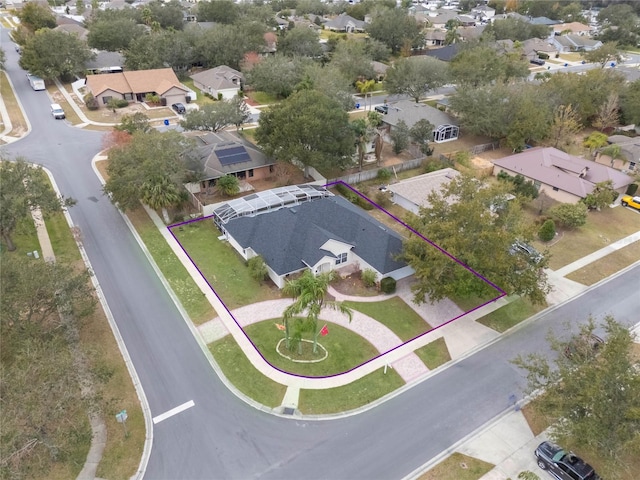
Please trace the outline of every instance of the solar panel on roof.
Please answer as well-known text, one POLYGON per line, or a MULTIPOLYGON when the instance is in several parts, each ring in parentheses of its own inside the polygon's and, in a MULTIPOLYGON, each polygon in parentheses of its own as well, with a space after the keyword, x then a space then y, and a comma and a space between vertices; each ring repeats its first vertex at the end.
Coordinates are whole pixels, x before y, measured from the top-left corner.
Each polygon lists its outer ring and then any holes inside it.
POLYGON ((220 149, 215 150, 215 153, 219 160, 222 165, 226 166, 238 163, 246 162, 251 160, 251 158, 246 150, 244 146, 235 146, 230 148, 220 149))

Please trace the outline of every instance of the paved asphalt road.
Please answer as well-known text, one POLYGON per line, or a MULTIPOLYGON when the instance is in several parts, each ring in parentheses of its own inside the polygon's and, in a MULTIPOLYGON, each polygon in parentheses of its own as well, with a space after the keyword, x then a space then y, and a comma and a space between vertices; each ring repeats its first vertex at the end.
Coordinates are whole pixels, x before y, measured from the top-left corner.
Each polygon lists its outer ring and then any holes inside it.
MULTIPOLYGON (((549 328, 566 320, 581 321, 589 314, 614 313, 620 321, 638 321, 637 279, 640 267, 565 305, 375 409, 359 415, 331 421, 302 421, 275 417, 249 407, 230 393, 214 374, 190 332, 116 210, 101 193, 101 187, 90 166, 90 159, 100 149, 101 133, 78 130, 50 117, 46 92, 32 92, 16 62, 16 53, 7 47, 7 69, 34 129, 25 139, 2 148, 7 155, 22 155, 51 169, 62 192, 79 200, 69 213, 82 232, 84 244, 139 375, 154 417, 191 399, 195 406, 154 426, 154 442, 145 479, 237 478, 312 479, 392 479, 404 476, 508 407, 509 394, 518 393, 524 376, 508 362, 515 354, 546 350, 544 337, 549 328)), ((11 45, 2 30, 3 46, 11 45)))

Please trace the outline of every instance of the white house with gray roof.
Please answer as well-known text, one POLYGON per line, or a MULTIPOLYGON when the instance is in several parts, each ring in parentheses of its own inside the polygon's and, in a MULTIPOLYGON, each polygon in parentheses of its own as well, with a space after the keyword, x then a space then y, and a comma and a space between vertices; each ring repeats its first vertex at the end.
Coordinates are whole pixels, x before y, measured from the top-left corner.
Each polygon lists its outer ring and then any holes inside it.
POLYGON ((196 88, 200 89, 202 93, 208 93, 217 99, 221 93, 223 99, 231 99, 238 95, 244 81, 244 75, 240 72, 226 65, 222 65, 217 67, 194 74, 189 77, 193 80, 196 88))
POLYGON ((214 212, 214 221, 230 244, 246 260, 258 255, 264 259, 268 269, 268 276, 281 289, 290 275, 309 269, 315 274, 331 271, 346 272, 369 269, 375 272, 378 279, 389 276, 397 280, 413 274, 413 269, 397 258, 402 250, 402 236, 370 216, 363 210, 341 197, 335 196, 321 187, 302 185, 297 187, 285 187, 272 195, 255 198, 262 206, 253 210, 247 206, 238 205, 231 208, 225 204, 214 212), (288 189, 295 188, 299 190, 304 187, 315 191, 297 193, 288 189), (270 198, 276 202, 271 208, 263 204, 270 198), (288 196, 292 200, 283 202, 288 196))
POLYGON ((451 168, 445 168, 436 171, 414 177, 389 185, 388 189, 392 194, 392 202, 413 213, 418 214, 421 208, 429 208, 431 205, 428 199, 429 195, 433 192, 438 192, 453 179, 460 175, 459 172, 451 168))
POLYGON ((410 100, 402 100, 388 105, 387 113, 382 118, 383 124, 391 132, 398 124, 402 120, 410 128, 420 120, 425 119, 434 125, 433 137, 433 141, 437 143, 441 143, 458 139, 459 133, 459 128, 456 121, 446 113, 442 111, 425 104, 420 103, 416 103, 410 100))

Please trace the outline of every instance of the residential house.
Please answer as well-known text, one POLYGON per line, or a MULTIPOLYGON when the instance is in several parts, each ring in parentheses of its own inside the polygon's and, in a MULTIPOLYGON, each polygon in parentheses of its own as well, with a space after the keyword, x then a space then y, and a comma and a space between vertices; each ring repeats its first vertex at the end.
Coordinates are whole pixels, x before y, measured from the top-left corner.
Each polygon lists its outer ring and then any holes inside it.
POLYGON ((537 38, 532 38, 524 41, 522 46, 523 54, 528 60, 534 59, 539 57, 539 54, 547 55, 549 58, 553 58, 558 52, 557 48, 551 44, 547 41, 537 38))
POLYGON ((131 71, 98 75, 89 75, 86 80, 86 86, 101 105, 107 104, 112 98, 143 102, 147 94, 153 94, 159 96, 163 104, 169 105, 179 102, 185 102, 189 90, 180 83, 177 77, 171 68, 131 71))
POLYGON ((446 168, 414 177, 389 185, 388 188, 392 195, 392 202, 409 211, 418 215, 420 208, 427 208, 431 207, 428 197, 434 191, 438 192, 453 179, 460 175, 459 172, 451 168, 446 168))
POLYGON ((471 9, 471 16, 480 21, 484 22, 489 21, 495 16, 496 10, 486 5, 480 5, 471 9))
POLYGON ((91 74, 106 73, 115 73, 122 72, 125 60, 123 55, 118 52, 113 52, 101 50, 94 50, 95 56, 92 60, 88 61, 85 65, 86 72, 91 74))
POLYGON ((373 69, 375 75, 375 79, 379 82, 383 80, 389 67, 389 65, 376 61, 371 61, 371 65, 373 69))
POLYGON ((577 22, 571 22, 569 23, 562 23, 553 25, 553 31, 554 35, 563 35, 565 34, 581 36, 590 36, 593 29, 591 26, 587 25, 577 22))
POLYGON ((474 25, 472 26, 463 26, 457 27, 456 32, 459 37, 459 41, 463 42, 467 42, 472 40, 476 40, 480 38, 483 32, 487 25, 474 25))
POLYGON ((445 29, 446 25, 449 21, 453 21, 458 20, 459 13, 451 11, 447 11, 438 14, 437 16, 431 17, 428 19, 432 27, 436 29, 445 29))
POLYGON ((345 13, 342 13, 334 18, 325 22, 324 24, 326 29, 337 32, 344 32, 349 33, 360 32, 364 32, 366 27, 366 23, 364 21, 358 20, 350 16, 345 13))
POLYGON ((442 61, 449 62, 456 56, 460 49, 460 45, 456 43, 440 48, 424 51, 425 55, 431 57, 436 58, 442 61))
POLYGON ((551 147, 535 147, 513 155, 494 161, 494 176, 503 171, 512 176, 521 175, 527 180, 534 182, 539 191, 558 201, 565 203, 576 203, 585 197, 593 191, 597 183, 611 180, 615 191, 623 195, 628 185, 633 183, 633 179, 629 176, 614 169, 595 162, 571 155, 551 147))
POLYGON ((445 44, 447 32, 446 30, 434 29, 426 29, 424 32, 424 45, 427 47, 437 47, 444 46, 445 44))
POLYGON ((359 270, 369 269, 375 271, 377 279, 389 276, 397 280, 411 275, 414 271, 397 257, 402 251, 402 237, 397 233, 342 197, 335 196, 320 186, 302 185, 281 188, 257 193, 225 204, 215 210, 213 219, 231 245, 245 260, 260 255, 266 263, 269 276, 278 287, 282 288, 290 275, 307 270, 317 274, 332 271, 347 274, 359 270))
POLYGON ((259 180, 267 178, 271 175, 275 161, 268 157, 257 147, 233 132, 220 131, 215 133, 211 132, 204 134, 187 134, 187 136, 195 138, 198 145, 195 150, 194 159, 202 168, 203 178, 199 184, 189 184, 188 190, 193 193, 198 193, 216 185, 218 179, 223 176, 228 175, 236 176, 239 180, 259 180))
POLYGON ((56 26, 54 30, 63 32, 67 33, 71 35, 75 35, 79 40, 86 42, 88 36, 89 30, 79 25, 72 23, 66 23, 56 26))
POLYGON ((416 103, 411 100, 402 100, 388 105, 387 113, 382 117, 383 125, 389 133, 396 127, 400 121, 404 121, 409 128, 416 124, 420 120, 425 119, 434 125, 433 138, 433 142, 440 143, 456 140, 459 135, 459 128, 456 121, 446 113, 438 109, 422 103, 416 103))
POLYGON ((623 135, 612 135, 607 138, 609 145, 618 145, 620 149, 621 158, 613 158, 610 156, 602 153, 602 150, 596 153, 595 161, 601 164, 609 166, 618 170, 627 171, 636 171, 640 170, 640 137, 630 137, 623 135))
POLYGON ((584 51, 590 51, 598 49, 602 46, 602 42, 598 40, 595 40, 585 36, 573 35, 562 35, 560 36, 554 36, 551 40, 552 45, 561 53, 565 52, 584 51))
POLYGON ((189 77, 193 80, 194 86, 204 93, 211 95, 215 98, 231 99, 239 94, 243 86, 244 80, 244 75, 240 72, 228 66, 223 65, 194 74, 189 77))

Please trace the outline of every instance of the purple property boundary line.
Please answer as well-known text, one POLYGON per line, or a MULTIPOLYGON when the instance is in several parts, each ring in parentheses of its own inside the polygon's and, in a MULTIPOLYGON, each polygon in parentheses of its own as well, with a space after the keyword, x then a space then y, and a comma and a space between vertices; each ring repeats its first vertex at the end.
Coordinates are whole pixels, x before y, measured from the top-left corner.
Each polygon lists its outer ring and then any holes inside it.
POLYGON ((330 183, 324 185, 325 189, 337 184, 342 184, 358 195, 431 245, 488 284, 499 292, 499 295, 445 322, 438 326, 392 348, 346 371, 332 375, 322 376, 307 376, 289 372, 281 369, 273 365, 265 358, 245 331, 205 276, 174 234, 173 229, 184 225, 209 219, 213 217, 213 215, 198 218, 170 225, 167 228, 175 240, 214 294, 225 308, 233 320, 263 360, 273 368, 285 374, 297 377, 314 379, 338 377, 357 369, 423 336, 455 321, 507 295, 506 292, 439 246, 412 228, 379 205, 377 204, 342 180, 330 183))

